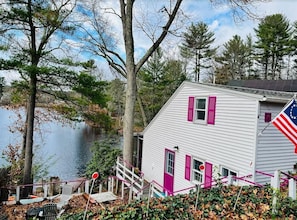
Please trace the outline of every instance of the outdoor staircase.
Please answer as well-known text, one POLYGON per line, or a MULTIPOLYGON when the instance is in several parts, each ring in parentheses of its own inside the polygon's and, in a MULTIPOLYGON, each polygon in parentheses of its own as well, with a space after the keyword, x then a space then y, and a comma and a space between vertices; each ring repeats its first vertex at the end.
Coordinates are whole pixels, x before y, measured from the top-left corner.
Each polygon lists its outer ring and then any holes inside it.
MULTIPOLYGON (((127 188, 130 190, 129 195, 129 200, 133 198, 132 197, 136 196, 136 198, 141 198, 143 195, 148 194, 149 187, 144 187, 149 185, 145 185, 144 175, 143 174, 139 169, 134 167, 130 164, 123 160, 122 158, 118 157, 116 165, 116 176, 125 186, 127 188)), ((148 183, 146 182, 146 184, 150 184, 148 183)))
POLYGON ((150 183, 145 180, 144 181, 144 186, 142 190, 142 194, 140 196, 141 199, 145 199, 148 198, 150 191, 150 183))

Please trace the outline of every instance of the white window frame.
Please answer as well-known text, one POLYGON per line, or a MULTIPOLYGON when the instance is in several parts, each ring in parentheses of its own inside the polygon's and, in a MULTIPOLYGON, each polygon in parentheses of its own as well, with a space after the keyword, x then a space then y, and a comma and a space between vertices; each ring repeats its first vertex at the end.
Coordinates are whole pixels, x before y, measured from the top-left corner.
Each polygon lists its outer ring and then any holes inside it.
MULTIPOLYGON (((231 175, 234 176, 238 177, 238 174, 239 172, 224 166, 221 166, 221 171, 220 169, 222 177, 226 176, 224 175, 223 174, 223 169, 225 169, 227 171, 228 175, 227 176, 231 175), (234 174, 236 175, 232 175, 232 173, 234 174)), ((237 179, 233 179, 234 182, 237 182, 237 179)))
POLYGON ((194 168, 195 162, 196 161, 197 161, 205 166, 205 162, 202 160, 196 157, 192 157, 191 172, 192 182, 196 184, 199 184, 204 182, 204 170, 200 171, 202 170, 196 169, 194 168), (201 176, 200 180, 196 180, 195 178, 195 174, 197 174, 201 176))
POLYGON ((206 124, 207 123, 208 107, 208 97, 195 97, 194 108, 194 123, 202 124, 206 124), (197 104, 198 102, 198 100, 202 100, 203 98, 205 101, 205 106, 204 110, 203 108, 198 108, 197 104), (204 119, 199 119, 197 118, 198 114, 198 111, 204 111, 205 115, 204 114, 204 119))
POLYGON ((175 158, 174 158, 175 156, 173 152, 167 151, 166 154, 166 173, 172 176, 174 175, 174 163, 175 158))

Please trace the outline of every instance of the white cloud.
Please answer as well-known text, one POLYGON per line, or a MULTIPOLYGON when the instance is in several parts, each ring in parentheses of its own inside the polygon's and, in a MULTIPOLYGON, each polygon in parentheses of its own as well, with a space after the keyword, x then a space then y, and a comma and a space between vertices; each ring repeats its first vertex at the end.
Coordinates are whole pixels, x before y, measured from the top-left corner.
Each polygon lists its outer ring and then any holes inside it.
MULTIPOLYGON (((240 36, 245 40, 248 34, 254 35, 254 30, 259 24, 260 20, 249 19, 245 18, 242 20, 237 20, 233 17, 232 10, 225 5, 211 5, 209 0, 203 0, 199 1, 191 0, 185 0, 183 5, 183 10, 190 15, 191 22, 197 22, 202 21, 209 25, 210 30, 215 32, 215 39, 216 37, 215 45, 221 45, 228 41, 236 34, 240 36)), ((287 17, 290 22, 292 23, 297 20, 296 14, 297 2, 296 0, 272 0, 267 2, 254 2, 249 6, 250 12, 257 14, 259 18, 263 18, 266 16, 278 13, 280 13, 287 17)))
MULTIPOLYGON (((181 10, 188 16, 188 20, 184 20, 183 31, 192 23, 196 23, 202 21, 209 25, 209 29, 215 33, 215 46, 221 46, 228 41, 235 35, 240 35, 244 40, 249 34, 254 35, 254 29, 259 25, 259 20, 254 20, 247 17, 241 17, 243 20, 237 20, 233 16, 231 8, 226 5, 219 4, 215 5, 210 3, 210 0, 184 0, 181 6, 181 10)), ((277 13, 282 13, 292 22, 297 19, 294 11, 297 6, 297 0, 273 0, 266 2, 253 2, 253 4, 249 5, 249 10, 253 13, 257 14, 260 18, 277 13)), ((145 21, 146 18, 150 22, 159 20, 162 14, 158 13, 162 7, 167 3, 166 7, 169 8, 168 1, 151 0, 149 3, 145 0, 135 1, 135 16, 139 20, 145 21)), ((138 59, 152 44, 151 39, 139 32, 135 32, 135 58, 138 59)), ((178 52, 177 47, 181 40, 182 39, 168 35, 162 45, 167 56, 171 56, 176 58, 178 52)), ((161 21, 158 27, 158 23, 149 27, 146 23, 143 27, 149 29, 151 34, 152 33, 158 34, 157 28, 161 27, 161 21)), ((112 22, 120 31, 122 27, 118 18, 116 23, 112 19, 112 22)), ((109 1, 109 6, 112 7, 112 3, 110 3, 115 1, 109 1)), ((123 46, 119 45, 119 49, 124 50, 123 46)))
MULTIPOLYGON (((192 22, 194 23, 202 21, 208 24, 210 29, 215 32, 215 46, 222 45, 229 40, 236 34, 245 39, 248 34, 254 34, 254 28, 256 28, 259 22, 258 20, 247 20, 236 22, 232 16, 231 9, 225 5, 212 5, 209 0, 185 0, 182 2, 181 9, 184 14, 188 16, 188 20, 183 20, 183 32, 192 22)), ((160 9, 164 6, 170 10, 170 2, 175 2, 170 0, 139 0, 135 1, 134 14, 134 22, 136 25, 136 18, 139 25, 147 30, 151 34, 155 34, 155 38, 160 32, 160 28, 163 24, 162 16, 166 16, 166 13, 161 13, 160 9), (146 22, 152 23, 149 26, 146 22)), ((297 20, 296 14, 297 2, 296 0, 272 0, 268 2, 255 2, 250 9, 262 17, 277 13, 281 13, 287 17, 291 23, 297 20)), ((107 0, 105 1, 100 1, 100 6, 109 12, 104 15, 108 20, 118 40, 119 40, 117 45, 119 54, 124 54, 124 47, 122 33, 122 25, 119 16, 119 0, 107 0)), ((151 46, 152 42, 148 37, 141 33, 139 28, 137 28, 134 35, 135 45, 135 58, 137 61, 150 46, 151 46)), ((177 53, 177 46, 180 42, 181 38, 168 35, 162 44, 166 51, 165 55, 171 55, 176 57, 177 53)), ((76 51, 79 50, 79 45, 71 39, 68 39, 65 43, 67 42, 68 46, 72 46, 76 51)), ((98 58, 98 63, 102 63, 102 59, 98 58)), ((93 59, 97 59, 96 57, 90 57, 93 59)), ((108 68, 103 68, 107 70, 108 72, 108 68)), ((106 65, 105 63, 100 66, 106 65)))
POLYGON ((213 31, 217 29, 219 26, 219 21, 218 20, 214 20, 209 26, 209 29, 213 31))

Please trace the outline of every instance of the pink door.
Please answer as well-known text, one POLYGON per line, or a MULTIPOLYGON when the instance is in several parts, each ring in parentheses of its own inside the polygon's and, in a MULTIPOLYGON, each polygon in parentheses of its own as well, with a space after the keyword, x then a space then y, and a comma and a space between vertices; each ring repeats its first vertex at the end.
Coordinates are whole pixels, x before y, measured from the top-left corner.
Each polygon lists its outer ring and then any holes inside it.
POLYGON ((167 149, 165 149, 165 156, 164 173, 164 191, 167 191, 168 195, 172 195, 173 194, 174 184, 174 172, 175 158, 175 154, 174 152, 167 149))

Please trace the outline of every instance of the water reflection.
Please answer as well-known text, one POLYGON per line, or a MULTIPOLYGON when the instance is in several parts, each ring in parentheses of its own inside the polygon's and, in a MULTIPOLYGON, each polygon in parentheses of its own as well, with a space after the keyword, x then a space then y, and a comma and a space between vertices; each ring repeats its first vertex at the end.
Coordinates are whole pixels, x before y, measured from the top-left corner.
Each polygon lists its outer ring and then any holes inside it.
MULTIPOLYGON (((84 123, 80 123, 73 127, 69 125, 62 125, 56 122, 43 123, 41 135, 36 132, 34 139, 34 146, 38 145, 40 149, 35 154, 49 166, 49 176, 58 176, 63 180, 69 180, 78 177, 79 175, 85 167, 91 156, 91 152, 90 149, 93 142, 102 138, 103 136, 98 129, 90 127, 84 123), (53 157, 52 161, 47 159, 53 157)), ((21 143, 22 137, 21 133, 13 133, 9 132, 9 126, 12 126, 15 120, 15 113, 6 109, 0 108, 0 153, 5 149, 7 145, 21 143)), ((5 160, 0 157, 0 166, 5 165, 5 160)))

